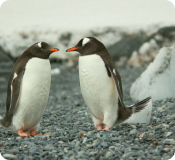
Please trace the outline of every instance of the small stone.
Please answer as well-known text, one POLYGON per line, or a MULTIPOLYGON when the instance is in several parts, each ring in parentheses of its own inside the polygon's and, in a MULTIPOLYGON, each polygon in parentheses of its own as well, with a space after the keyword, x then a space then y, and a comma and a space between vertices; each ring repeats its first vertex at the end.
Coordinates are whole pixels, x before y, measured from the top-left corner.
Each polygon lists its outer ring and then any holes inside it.
POLYGON ((137 132, 137 130, 136 129, 132 129, 129 134, 131 135, 135 135, 137 132))
POLYGON ((103 142, 102 141, 101 146, 107 148, 105 147, 109 147, 108 146, 107 142, 103 142))
POLYGON ((170 148, 164 148, 163 151, 168 152, 170 151, 170 148))
POLYGON ((169 129, 169 125, 165 124, 162 124, 163 127, 167 129, 168 127, 169 129))
POLYGON ((50 151, 56 149, 53 147, 46 146, 43 150, 46 151, 50 151))
POLYGON ((87 144, 86 147, 89 148, 93 148, 93 145, 91 144, 87 144))
POLYGON ((172 135, 173 132, 168 132, 164 135, 167 137, 171 135, 172 135))
POLYGON ((112 137, 111 139, 113 142, 118 141, 120 141, 122 139, 118 137, 112 137))
POLYGON ((9 159, 17 159, 17 156, 12 154, 4 154, 3 157, 9 159))
POLYGON ((57 153, 59 151, 55 150, 52 150, 52 153, 57 153))
POLYGON ((89 155, 95 155, 99 152, 89 152, 89 155))
POLYGON ((66 148, 64 148, 64 152, 67 153, 68 153, 68 149, 66 148))
POLYGON ((110 146, 109 149, 115 149, 115 146, 110 146))
POLYGON ((29 153, 34 153, 39 152, 39 151, 38 147, 34 146, 33 146, 29 149, 29 153))
POLYGON ((77 141, 75 145, 75 148, 79 146, 80 146, 80 141, 77 141))
POLYGON ((48 132, 43 135, 44 136, 48 136, 52 133, 50 132, 48 132))
POLYGON ((85 152, 86 151, 82 151, 78 152, 78 154, 84 154, 85 152))
POLYGON ((93 135, 93 131, 89 131, 87 134, 87 136, 89 136, 93 135))
POLYGON ((17 140, 22 139, 21 137, 16 137, 17 140))
POLYGON ((67 142, 68 140, 68 138, 66 137, 60 137, 60 138, 63 142, 67 142))
POLYGON ((108 151, 105 156, 105 158, 108 158, 112 156, 114 154, 112 152, 108 151))
POLYGON ((84 138, 82 143, 86 143, 87 139, 87 137, 84 138))
POLYGON ((166 139, 162 142, 165 144, 175 144, 175 140, 173 139, 166 139))
POLYGON ((65 155, 65 153, 63 152, 61 152, 56 155, 61 156, 65 155))
POLYGON ((14 153, 18 153, 20 151, 16 148, 12 148, 14 149, 11 149, 7 152, 14 153))
POLYGON ((97 142, 93 143, 93 146, 96 147, 100 144, 100 142, 97 142))
POLYGON ((135 125, 131 125, 132 128, 136 129, 136 126, 135 125))
POLYGON ((100 134, 98 133, 96 134, 97 138, 101 138, 100 134))

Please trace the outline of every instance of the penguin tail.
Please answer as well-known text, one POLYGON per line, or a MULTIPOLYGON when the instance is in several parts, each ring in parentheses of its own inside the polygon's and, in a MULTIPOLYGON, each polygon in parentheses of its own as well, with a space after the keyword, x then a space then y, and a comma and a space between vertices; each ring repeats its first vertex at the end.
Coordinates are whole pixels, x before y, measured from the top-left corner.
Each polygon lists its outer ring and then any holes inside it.
POLYGON ((132 106, 129 106, 132 108, 132 112, 133 114, 139 112, 145 108, 151 100, 151 97, 149 97, 145 99, 132 106))

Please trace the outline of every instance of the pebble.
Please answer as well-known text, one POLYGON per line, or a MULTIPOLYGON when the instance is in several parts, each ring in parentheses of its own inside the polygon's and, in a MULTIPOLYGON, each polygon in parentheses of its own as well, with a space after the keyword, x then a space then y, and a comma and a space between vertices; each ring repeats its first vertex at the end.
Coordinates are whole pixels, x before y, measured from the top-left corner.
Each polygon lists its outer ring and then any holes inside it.
POLYGON ((20 151, 16 148, 13 148, 11 149, 7 152, 14 153, 18 153, 20 151))
POLYGON ((136 126, 135 125, 131 125, 132 128, 136 129, 136 126))
POLYGON ((112 156, 114 154, 112 152, 108 151, 105 156, 105 158, 108 158, 112 156))
POLYGON ((89 131, 87 134, 87 136, 89 136, 93 135, 93 131, 89 131))
POLYGON ((103 142, 102 141, 101 146, 107 148, 105 147, 109 147, 108 146, 107 142, 103 142))
POLYGON ((68 153, 68 149, 66 148, 64 148, 64 152, 67 153, 68 153))
POLYGON ((172 135, 173 132, 168 132, 164 135, 167 137, 171 135, 172 135))
POLYGON ((87 137, 84 138, 82 143, 86 143, 87 139, 87 137))
POLYGON ((31 148, 30 146, 29 153, 34 153, 39 152, 39 150, 37 146, 32 146, 31 148))
POLYGON ((9 159, 17 159, 19 158, 15 155, 11 154, 3 154, 3 157, 9 159))
POLYGON ((75 148, 79 146, 80 146, 80 141, 77 141, 75 145, 75 148))
POLYGON ((173 139, 166 139, 162 142, 165 144, 175 144, 175 140, 173 139))
POLYGON ((91 144, 87 144, 86 147, 89 148, 93 148, 93 145, 91 144))
POLYGON ((137 130, 136 129, 132 129, 129 134, 131 135, 135 135, 137 132, 137 130))
MULTIPOLYGON (((37 132, 46 135, 42 137, 34 136, 36 137, 20 137, 15 133, 1 129, 0 134, 0 151, 2 155, 9 155, 14 158, 5 158, 8 159, 22 159, 26 160, 33 159, 56 159, 73 160, 77 159, 81 160, 86 159, 99 159, 103 160, 108 159, 118 159, 125 160, 136 159, 140 160, 145 159, 155 159, 159 160, 169 156, 172 156, 175 149, 175 118, 174 113, 172 112, 175 105, 175 98, 156 101, 153 102, 152 118, 150 124, 122 124, 115 126, 109 131, 99 131, 95 128, 89 111, 82 97, 79 84, 78 71, 76 68, 69 68, 69 70, 63 67, 58 66, 55 63, 53 68, 60 68, 61 72, 59 79, 56 75, 52 77, 52 81, 48 104, 43 116, 39 129, 37 132), (161 106, 166 106, 160 111, 157 109, 161 106), (154 146, 152 143, 157 141, 154 146), (138 137, 142 134, 141 139, 138 137)), ((144 71, 145 67, 141 68, 119 68, 122 79, 125 101, 126 105, 134 104, 135 102, 130 99, 129 89, 133 81, 144 71)), ((0 93, 0 115, 5 115, 5 110, 6 90, 1 92, 0 93)), ((1 84, 6 86, 8 84, 1 84)))

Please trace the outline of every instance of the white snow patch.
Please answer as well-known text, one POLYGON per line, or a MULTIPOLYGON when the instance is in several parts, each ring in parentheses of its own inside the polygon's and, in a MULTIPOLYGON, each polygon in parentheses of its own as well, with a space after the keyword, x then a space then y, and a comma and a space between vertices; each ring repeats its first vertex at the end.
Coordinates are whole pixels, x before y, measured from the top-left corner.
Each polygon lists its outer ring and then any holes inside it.
POLYGON ((130 96, 131 96, 133 100, 141 100, 145 98, 146 97, 151 96, 153 100, 158 100, 168 98, 174 98, 175 96, 175 86, 174 84, 175 80, 175 76, 174 72, 175 68, 175 47, 165 47, 160 50, 155 59, 147 68, 141 75, 132 85, 130 91, 130 96))
POLYGON ((61 72, 59 68, 55 68, 51 70, 51 75, 59 75, 61 72))
POLYGON ((139 52, 141 55, 146 54, 148 54, 154 50, 159 48, 155 40, 153 39, 152 39, 148 42, 143 43, 141 47, 139 48, 139 52))
POLYGON ((133 114, 132 115, 129 119, 124 122, 125 123, 144 123, 149 124, 150 122, 152 110, 152 100, 150 100, 150 101, 146 107, 144 109, 137 113, 133 114))
POLYGON ((141 54, 145 54, 149 52, 150 48, 150 43, 148 42, 146 42, 140 47, 139 52, 141 54))
MULTIPOLYGON (((123 29, 121 30, 117 27, 112 28, 110 32, 108 27, 101 29, 94 28, 94 30, 87 30, 79 31, 75 30, 67 31, 59 29, 53 29, 49 30, 47 27, 40 28, 39 25, 34 28, 31 26, 25 27, 25 29, 19 28, 21 29, 15 29, 11 32, 5 33, 3 32, 0 36, 0 46, 2 46, 4 50, 5 51, 9 53, 12 57, 17 58, 28 48, 32 45, 38 41, 38 42, 42 41, 47 43, 54 48, 59 48, 59 52, 55 52, 51 54, 50 58, 53 59, 70 59, 79 55, 79 53, 77 52, 66 52, 66 49, 76 45, 79 40, 83 38, 81 37, 93 36, 94 33, 98 35, 95 37, 99 40, 107 47, 117 42, 122 39, 123 33, 124 31, 128 29, 123 29)), ((132 34, 139 31, 127 31, 132 34)))

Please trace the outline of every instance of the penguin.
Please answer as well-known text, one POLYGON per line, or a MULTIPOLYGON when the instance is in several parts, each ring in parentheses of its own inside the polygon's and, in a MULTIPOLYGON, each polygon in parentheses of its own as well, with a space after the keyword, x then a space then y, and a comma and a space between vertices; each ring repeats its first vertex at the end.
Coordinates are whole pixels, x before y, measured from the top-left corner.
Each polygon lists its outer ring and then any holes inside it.
POLYGON ((56 48, 53 48, 44 42, 37 42, 31 46, 19 57, 14 66, 10 75, 7 88, 6 111, 4 118, 0 120, 0 128, 6 128, 14 131, 18 133, 18 135, 26 137, 27 136, 33 136, 35 135, 42 136, 42 134, 36 134, 35 130, 36 131, 40 125, 40 121, 47 104, 50 89, 51 77, 51 67, 49 57, 53 52, 60 51, 56 48))
POLYGON ((80 52, 79 61, 79 74, 80 84, 82 95, 87 106, 91 114, 91 116, 95 126, 99 130, 103 130, 103 125, 105 125, 105 130, 110 130, 113 126, 121 123, 128 119, 131 115, 140 111, 146 107, 148 103, 151 99, 151 96, 138 103, 129 107, 124 106, 123 97, 122 83, 120 75, 113 62, 104 44, 99 41, 93 37, 86 37, 81 39, 75 47, 66 50, 67 52, 76 51, 80 52))

